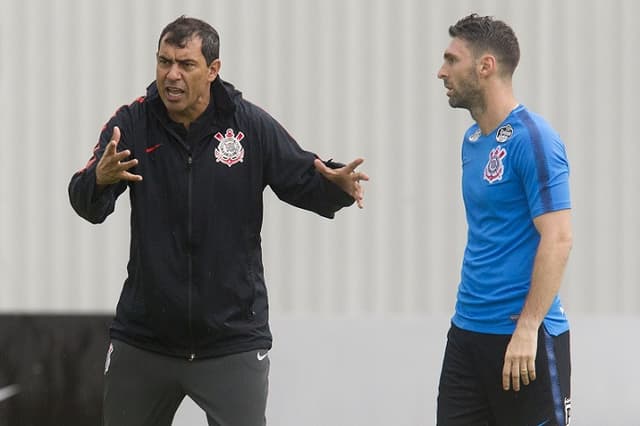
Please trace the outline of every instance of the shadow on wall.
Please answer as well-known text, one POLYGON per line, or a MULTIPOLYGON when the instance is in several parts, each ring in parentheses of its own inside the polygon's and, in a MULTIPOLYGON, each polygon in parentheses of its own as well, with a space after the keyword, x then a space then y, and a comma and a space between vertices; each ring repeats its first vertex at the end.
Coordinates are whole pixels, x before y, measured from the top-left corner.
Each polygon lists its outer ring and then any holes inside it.
POLYGON ((0 318, 0 426, 31 426, 50 424, 72 426, 101 425, 103 371, 108 341, 108 329, 112 316, 2 314, 0 318))

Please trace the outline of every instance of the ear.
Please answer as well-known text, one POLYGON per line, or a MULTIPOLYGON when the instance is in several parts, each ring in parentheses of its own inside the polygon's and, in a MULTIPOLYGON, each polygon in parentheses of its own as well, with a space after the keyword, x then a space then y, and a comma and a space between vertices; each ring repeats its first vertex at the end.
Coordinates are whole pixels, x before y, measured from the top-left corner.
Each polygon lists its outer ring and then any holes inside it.
POLYGON ((481 56, 478 62, 478 71, 481 76, 487 77, 495 73, 497 69, 497 62, 495 56, 490 54, 486 54, 481 56))
POLYGON ((219 71, 221 67, 221 63, 220 59, 217 59, 213 60, 208 69, 209 69, 208 80, 210 82, 214 81, 218 75, 219 71))

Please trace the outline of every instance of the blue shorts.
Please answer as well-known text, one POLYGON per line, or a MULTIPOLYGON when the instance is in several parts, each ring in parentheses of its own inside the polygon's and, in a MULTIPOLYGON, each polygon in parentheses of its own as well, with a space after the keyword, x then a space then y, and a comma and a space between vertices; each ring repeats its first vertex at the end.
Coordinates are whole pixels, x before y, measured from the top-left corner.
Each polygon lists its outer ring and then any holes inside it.
POLYGON ((502 372, 505 352, 512 335, 495 335, 466 331, 452 325, 448 333, 446 346, 439 387, 437 414, 437 425, 442 426, 495 426, 568 426, 571 405, 570 396, 570 336, 568 331, 557 336, 550 336, 542 325, 539 330, 536 360, 536 380, 525 386, 521 384, 519 392, 502 390, 502 372))

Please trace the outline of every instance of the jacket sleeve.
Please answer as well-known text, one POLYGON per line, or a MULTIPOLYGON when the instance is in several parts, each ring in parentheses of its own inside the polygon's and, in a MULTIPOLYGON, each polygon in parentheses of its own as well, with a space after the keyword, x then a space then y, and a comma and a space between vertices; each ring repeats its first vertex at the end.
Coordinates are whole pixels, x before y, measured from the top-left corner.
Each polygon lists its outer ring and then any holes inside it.
POLYGON ((119 127, 121 131, 121 137, 118 147, 118 151, 128 149, 126 138, 130 127, 125 113, 126 107, 122 107, 109 121, 102 129, 98 142, 95 146, 91 157, 84 168, 73 174, 68 189, 71 205, 78 215, 92 223, 101 223, 114 211, 116 199, 127 188, 127 183, 123 181, 110 185, 99 191, 96 185, 96 167, 105 150, 106 146, 109 142, 115 126, 119 127))
MULTIPOLYGON (((270 186, 279 199, 297 207, 314 212, 326 218, 333 218, 336 211, 344 207, 350 206, 355 200, 340 188, 322 176, 315 168, 313 163, 317 156, 310 152, 303 150, 281 125, 264 111, 260 111, 260 132, 262 139, 264 158, 264 171, 266 184, 270 186)), ((326 161, 327 167, 338 168, 343 165, 332 161, 326 161)))

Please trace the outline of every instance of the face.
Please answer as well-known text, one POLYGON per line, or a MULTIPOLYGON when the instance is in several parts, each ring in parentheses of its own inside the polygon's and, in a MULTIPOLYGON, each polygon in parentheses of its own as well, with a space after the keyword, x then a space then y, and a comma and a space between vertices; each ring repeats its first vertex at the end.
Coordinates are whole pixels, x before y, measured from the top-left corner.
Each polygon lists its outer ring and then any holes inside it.
POLYGON ((165 40, 167 35, 161 41, 157 55, 156 80, 159 93, 162 100, 168 111, 170 117, 175 121, 188 125, 202 114, 206 109, 209 103, 210 93, 210 84, 216 77, 220 68, 220 62, 218 58, 208 66, 201 49, 202 41, 199 37, 192 37, 183 48, 168 44, 165 40))
POLYGON ((446 88, 450 106, 456 108, 464 108, 470 110, 482 104, 482 93, 476 68, 476 60, 471 51, 467 46, 466 42, 458 38, 453 38, 444 53, 444 62, 438 73, 438 78, 442 79, 446 88))

